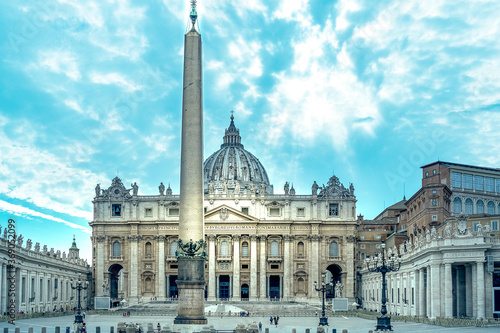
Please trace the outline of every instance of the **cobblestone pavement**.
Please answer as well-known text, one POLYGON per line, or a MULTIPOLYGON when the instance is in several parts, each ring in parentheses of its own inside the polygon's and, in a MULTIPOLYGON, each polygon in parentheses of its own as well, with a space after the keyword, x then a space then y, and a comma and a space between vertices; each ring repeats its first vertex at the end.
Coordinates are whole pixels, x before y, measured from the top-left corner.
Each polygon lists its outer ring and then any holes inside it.
MULTIPOLYGON (((238 323, 250 324, 254 322, 263 324, 263 333, 267 327, 270 333, 291 333, 293 328, 297 328, 297 333, 304 333, 306 328, 310 328, 312 333, 314 333, 319 319, 318 317, 284 317, 280 318, 278 327, 269 324, 269 317, 222 317, 208 317, 209 324, 220 330, 234 329, 238 323)), ((162 326, 166 324, 172 327, 174 316, 133 316, 125 318, 120 316, 102 315, 87 315, 86 322, 89 333, 95 332, 96 325, 101 327, 101 333, 109 333, 109 326, 114 326, 116 331, 117 323, 121 321, 128 322, 141 323, 145 329, 148 323, 152 322, 155 329, 158 321, 162 326)), ((62 316, 64 317, 41 318, 21 320, 17 320, 15 325, 4 322, 0 322, 0 331, 3 333, 3 328, 8 327, 10 332, 14 333, 14 328, 19 326, 22 332, 28 332, 28 327, 32 325, 35 333, 41 332, 41 326, 47 327, 47 333, 53 333, 55 326, 61 326, 61 333, 65 333, 65 327, 68 326, 72 329, 74 316, 62 316)), ((500 331, 500 327, 488 327, 484 328, 472 327, 444 327, 414 323, 392 322, 394 332, 402 332, 406 333, 421 332, 453 332, 478 333, 482 332, 491 333, 500 331)), ((375 321, 371 320, 362 319, 355 317, 332 317, 328 319, 330 324, 328 332, 332 332, 332 329, 336 329, 337 333, 341 333, 343 329, 348 329, 348 333, 366 333, 370 330, 374 330, 375 325, 375 321)))

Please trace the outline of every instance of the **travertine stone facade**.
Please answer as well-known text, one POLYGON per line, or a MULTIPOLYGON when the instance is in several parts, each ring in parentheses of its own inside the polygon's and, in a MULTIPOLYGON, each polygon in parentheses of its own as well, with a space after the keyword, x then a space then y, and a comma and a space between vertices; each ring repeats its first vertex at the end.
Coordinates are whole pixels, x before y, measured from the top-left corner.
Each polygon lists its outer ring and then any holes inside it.
MULTIPOLYGON (((314 281, 320 281, 321 272, 327 272, 328 278, 343 286, 343 296, 354 299, 355 269, 356 200, 353 185, 346 189, 334 175, 321 187, 314 182, 310 195, 297 195, 294 188, 285 183, 285 194, 273 195, 273 186, 268 183, 266 172, 258 160, 244 149, 233 119, 224 136, 224 142, 213 163, 210 156, 204 163, 205 185, 204 207, 205 211, 205 238, 209 257, 206 263, 206 296, 208 300, 226 299, 237 300, 264 300, 272 298, 313 302, 319 302, 318 294, 314 289, 314 281), (244 178, 240 183, 238 175, 244 178)), ((177 260, 176 255, 178 233, 179 195, 173 195, 170 188, 163 192, 160 184, 159 195, 139 195, 137 190, 126 188, 119 178, 115 178, 107 189, 97 191, 94 201, 94 219, 90 224, 93 230, 95 279, 97 286, 111 282, 111 297, 116 302, 125 300, 131 303, 176 297, 177 260)), ((104 292, 97 288, 97 296, 104 292)), ((333 287, 328 296, 334 296, 333 287)))

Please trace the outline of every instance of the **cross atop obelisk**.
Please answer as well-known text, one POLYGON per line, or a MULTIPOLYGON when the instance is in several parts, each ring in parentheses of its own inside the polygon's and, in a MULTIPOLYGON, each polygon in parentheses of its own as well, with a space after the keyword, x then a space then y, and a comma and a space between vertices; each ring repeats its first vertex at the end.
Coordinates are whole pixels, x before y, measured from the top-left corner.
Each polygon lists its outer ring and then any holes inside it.
POLYGON ((178 261, 178 277, 177 284, 179 293, 178 306, 178 315, 174 320, 174 324, 186 324, 191 325, 206 324, 207 320, 204 316, 204 296, 205 284, 204 271, 206 255, 206 244, 204 238, 204 217, 203 196, 204 192, 203 179, 203 117, 202 94, 202 49, 201 36, 195 27, 197 17, 196 0, 191 0, 191 10, 190 15, 192 27, 185 35, 182 115, 181 167, 180 188, 179 237, 178 242, 179 246, 177 255, 178 261))

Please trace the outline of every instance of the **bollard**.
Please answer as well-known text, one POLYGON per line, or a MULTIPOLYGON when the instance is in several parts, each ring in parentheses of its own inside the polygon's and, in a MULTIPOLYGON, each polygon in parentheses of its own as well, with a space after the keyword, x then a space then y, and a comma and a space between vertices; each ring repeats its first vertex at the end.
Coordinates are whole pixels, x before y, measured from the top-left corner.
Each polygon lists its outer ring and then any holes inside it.
POLYGON ((296 329, 294 327, 292 330, 292 333, 296 333, 296 329))
POLYGON ((147 333, 152 333, 154 332, 153 323, 148 323, 147 326, 147 333))
POLYGON ((33 333, 33 327, 30 326, 28 329, 28 333, 33 333))
POLYGON ((265 333, 269 333, 269 328, 265 328, 265 333))
POLYGON ((96 333, 101 333, 101 329, 98 325, 96 328, 96 333))
POLYGON ((66 333, 70 333, 70 327, 67 326, 66 329, 66 333))
POLYGON ((15 329, 15 333, 20 333, 20 327, 16 327, 15 329))
POLYGON ((310 333, 310 329, 308 327, 305 331, 305 333, 310 333))
POLYGON ((343 333, 348 333, 348 330, 347 329, 343 329, 342 332, 343 333))
POLYGON ((114 333, 114 326, 110 326, 110 333, 114 333))
POLYGON ((47 327, 42 327, 41 330, 42 333, 47 333, 46 328, 47 327))
POLYGON ((317 331, 315 332, 320 333, 326 333, 325 330, 325 326, 318 326, 317 329, 317 331))
POLYGON ((61 327, 57 326, 55 328, 55 333, 60 333, 60 328, 61 327))
POLYGON ((336 329, 332 329, 332 333, 337 333, 337 330, 336 329))
POLYGON ((369 333, 373 333, 373 331, 371 330, 369 330, 369 333))
POLYGON ((4 333, 8 333, 8 331, 9 331, 7 327, 4 328, 4 333))

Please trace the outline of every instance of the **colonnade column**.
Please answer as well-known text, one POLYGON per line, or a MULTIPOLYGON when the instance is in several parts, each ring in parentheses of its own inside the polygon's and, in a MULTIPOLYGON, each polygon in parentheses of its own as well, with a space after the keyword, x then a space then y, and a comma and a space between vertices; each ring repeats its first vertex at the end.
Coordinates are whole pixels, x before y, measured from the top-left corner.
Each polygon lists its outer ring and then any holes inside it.
POLYGON ((267 237, 263 235, 261 235, 260 237, 259 235, 260 245, 260 280, 259 297, 261 300, 265 300, 267 296, 267 262, 267 258, 266 247, 267 237))
POLYGON ((432 264, 430 272, 430 284, 431 306, 431 314, 430 318, 435 318, 440 316, 440 288, 440 266, 437 264, 432 264))
POLYGON ((468 264, 466 265, 465 266, 465 286, 466 300, 465 298, 466 304, 466 315, 468 316, 472 316, 473 311, 472 292, 473 287, 472 282, 472 270, 471 266, 468 264))
POLYGON ((208 301, 215 301, 216 299, 215 293, 216 283, 216 272, 215 274, 216 266, 216 256, 215 245, 216 237, 212 235, 210 235, 209 237, 208 235, 209 245, 209 252, 208 256, 209 258, 209 268, 208 301))
POLYGON ((156 237, 158 244, 158 268, 157 291, 157 296, 159 301, 164 301, 166 297, 166 293, 165 288, 166 287, 165 280, 165 235, 160 235, 156 237))
POLYGON ((233 289, 232 295, 233 293, 233 300, 237 299, 239 300, 241 296, 240 295, 240 239, 240 235, 234 235, 233 238, 233 279, 232 283, 233 289))
POLYGON ((485 291, 484 268, 484 263, 482 262, 477 262, 477 278, 476 282, 477 290, 477 318, 482 319, 480 318, 485 318, 485 291))
POLYGON ((444 292, 445 312, 445 317, 452 317, 453 315, 453 294, 452 271, 452 267, 451 263, 447 263, 443 266, 445 267, 444 282, 443 280, 444 286, 444 292))
POLYGON ((96 236, 95 241, 97 242, 96 257, 97 262, 96 265, 96 282, 95 280, 96 288, 96 296, 103 296, 103 290, 102 286, 104 282, 104 268, 105 248, 105 244, 106 236, 96 236))
POLYGON ((250 235, 250 260, 251 258, 250 265, 251 272, 250 277, 250 291, 249 300, 252 301, 256 301, 258 296, 257 295, 257 235, 250 235))
POLYGON ((284 235, 284 245, 283 278, 283 296, 287 301, 290 297, 290 281, 291 283, 290 274, 291 259, 290 252, 290 244, 293 238, 293 236, 289 235, 284 235))
MULTIPOLYGON (((139 299, 138 266, 138 243, 142 237, 138 235, 132 235, 128 237, 130 248, 130 279, 129 277, 130 285, 130 304, 137 304, 139 299)), ((99 285, 96 286, 99 288, 99 285)))

